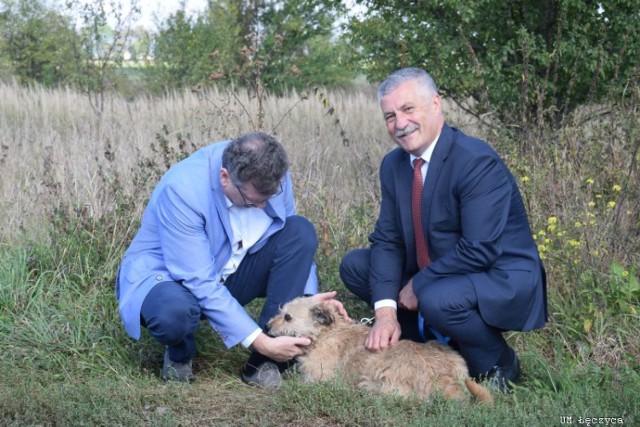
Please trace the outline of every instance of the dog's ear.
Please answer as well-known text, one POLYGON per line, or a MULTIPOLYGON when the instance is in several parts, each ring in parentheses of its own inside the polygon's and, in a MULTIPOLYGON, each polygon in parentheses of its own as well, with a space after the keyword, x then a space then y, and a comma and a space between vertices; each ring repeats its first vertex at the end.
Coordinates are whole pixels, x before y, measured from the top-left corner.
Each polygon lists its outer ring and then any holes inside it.
POLYGON ((330 307, 323 304, 318 304, 311 308, 312 319, 318 323, 327 326, 331 324, 335 321, 334 317, 330 307))

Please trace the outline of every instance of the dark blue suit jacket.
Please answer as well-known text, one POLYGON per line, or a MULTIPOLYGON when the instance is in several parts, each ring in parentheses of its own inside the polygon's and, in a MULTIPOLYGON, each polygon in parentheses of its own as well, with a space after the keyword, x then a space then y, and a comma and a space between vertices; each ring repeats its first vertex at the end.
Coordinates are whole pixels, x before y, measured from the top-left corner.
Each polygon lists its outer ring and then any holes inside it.
POLYGON ((470 279, 476 290, 480 314, 486 323, 505 330, 528 330, 542 327, 547 319, 546 284, 545 271, 532 235, 524 205, 514 178, 496 152, 484 142, 445 124, 436 145, 428 168, 422 200, 423 228, 426 234, 431 261, 429 266, 418 272, 411 212, 412 169, 408 153, 398 147, 387 154, 381 163, 380 172, 382 198, 379 218, 370 239, 372 245, 370 281, 373 301, 384 299, 397 300, 399 289, 413 276, 413 290, 418 296, 422 289, 442 278, 454 276, 470 279))

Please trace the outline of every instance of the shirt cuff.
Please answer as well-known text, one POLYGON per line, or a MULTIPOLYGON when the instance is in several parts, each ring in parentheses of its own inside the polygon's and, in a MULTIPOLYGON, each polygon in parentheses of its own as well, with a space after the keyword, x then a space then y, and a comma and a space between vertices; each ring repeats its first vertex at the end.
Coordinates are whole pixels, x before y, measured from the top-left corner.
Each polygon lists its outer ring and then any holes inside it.
POLYGON ((246 348, 249 348, 258 336, 263 332, 262 329, 258 328, 240 343, 246 348))
POLYGON ((383 307, 391 307, 397 310, 397 302, 391 299, 382 299, 384 300, 380 300, 375 303, 374 304, 374 310, 376 310, 383 307))

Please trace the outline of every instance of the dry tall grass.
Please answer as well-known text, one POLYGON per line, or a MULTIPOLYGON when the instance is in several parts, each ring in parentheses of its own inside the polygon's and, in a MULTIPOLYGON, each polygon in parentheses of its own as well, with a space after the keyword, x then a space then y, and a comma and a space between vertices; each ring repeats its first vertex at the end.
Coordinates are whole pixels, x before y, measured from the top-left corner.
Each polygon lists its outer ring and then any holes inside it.
MULTIPOLYGON (((182 92, 163 98, 142 98, 129 102, 121 98, 110 98, 101 121, 94 115, 86 97, 71 90, 50 90, 37 87, 26 88, 15 85, 2 85, 0 92, 0 241, 9 241, 25 232, 42 238, 48 211, 61 203, 78 208, 85 215, 101 217, 113 210, 113 201, 108 197, 101 174, 118 177, 126 192, 135 194, 135 178, 141 159, 163 160, 150 149, 160 135, 176 147, 180 137, 197 148, 217 140, 228 139, 251 130, 258 113, 256 103, 245 93, 233 94, 217 91, 202 93, 182 92)), ((295 94, 282 98, 271 97, 266 100, 264 131, 275 133, 289 153, 300 211, 316 222, 323 223, 325 218, 348 221, 351 208, 370 201, 374 208, 378 190, 377 168, 382 155, 393 146, 388 137, 373 94, 336 92, 325 96, 336 111, 332 114, 312 95, 304 102, 295 94), (340 120, 349 140, 348 145, 343 142, 336 119, 340 120)), ((131 216, 138 216, 144 204, 143 197, 131 216)), ((458 120, 470 120, 458 114, 458 120)), ((149 191, 155 182, 147 182, 149 191)))

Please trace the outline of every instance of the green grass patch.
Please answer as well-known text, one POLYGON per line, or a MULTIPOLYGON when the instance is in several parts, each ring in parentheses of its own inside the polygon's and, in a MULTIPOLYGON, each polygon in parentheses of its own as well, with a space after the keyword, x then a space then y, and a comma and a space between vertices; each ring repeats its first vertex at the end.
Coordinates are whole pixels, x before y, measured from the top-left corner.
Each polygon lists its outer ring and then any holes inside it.
MULTIPOLYGON (((523 381, 511 395, 498 396, 494 407, 447 401, 436 395, 431 401, 376 395, 336 382, 305 384, 294 374, 278 392, 269 392, 246 386, 239 380, 239 371, 248 353, 242 348, 226 349, 204 321, 197 335, 199 350, 193 366, 198 379, 191 385, 165 383, 159 379, 163 349, 146 332, 138 342, 126 338, 116 314, 112 284, 107 280, 99 286, 88 286, 87 277, 94 277, 97 270, 71 275, 62 265, 56 270, 48 269, 42 259, 37 273, 28 267, 35 262, 27 249, 2 251, 2 290, 0 294, 0 345, 4 349, 0 358, 0 417, 6 425, 296 425, 306 426, 346 425, 557 425, 566 417, 614 417, 629 425, 634 424, 640 400, 640 374, 626 363, 616 367, 602 366, 565 351, 560 335, 555 337, 548 331, 508 336, 522 357, 523 381)), ((352 313, 367 315, 368 309, 351 297, 345 297, 345 303, 352 313)), ((257 315, 258 302, 248 308, 257 315)))

